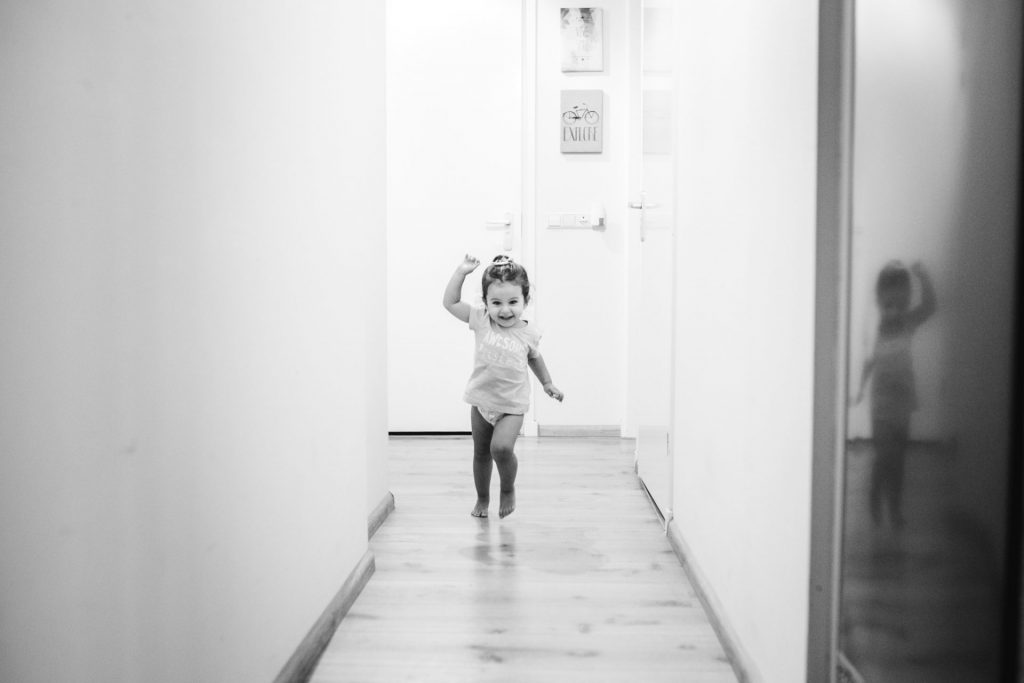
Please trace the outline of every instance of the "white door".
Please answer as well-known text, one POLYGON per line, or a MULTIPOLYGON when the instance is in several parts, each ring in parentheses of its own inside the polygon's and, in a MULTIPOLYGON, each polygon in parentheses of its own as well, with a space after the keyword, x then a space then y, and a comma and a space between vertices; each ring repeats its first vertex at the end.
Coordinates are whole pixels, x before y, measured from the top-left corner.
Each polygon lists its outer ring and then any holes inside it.
MULTIPOLYGON (((426 3, 416 0, 387 0, 388 192, 388 386, 390 431, 469 431, 469 407, 462 402, 462 392, 472 366, 473 343, 468 327, 449 315, 441 305, 443 290, 454 268, 467 251, 486 263, 501 252, 517 258, 521 250, 522 152, 522 0, 443 0, 426 3)), ((462 299, 480 302, 480 268, 466 280, 462 299)))
POLYGON ((672 456, 670 447, 673 259, 673 173, 672 110, 673 92, 671 68, 672 9, 665 1, 640 0, 641 31, 638 78, 634 78, 634 97, 639 96, 641 107, 636 122, 641 131, 631 139, 640 142, 633 154, 640 156, 631 165, 632 220, 638 223, 637 229, 631 231, 631 250, 638 251, 640 257, 634 259, 631 286, 639 293, 633 298, 632 339, 638 350, 630 356, 635 364, 633 371, 632 411, 636 422, 638 473, 664 517, 670 520, 672 512, 672 456))

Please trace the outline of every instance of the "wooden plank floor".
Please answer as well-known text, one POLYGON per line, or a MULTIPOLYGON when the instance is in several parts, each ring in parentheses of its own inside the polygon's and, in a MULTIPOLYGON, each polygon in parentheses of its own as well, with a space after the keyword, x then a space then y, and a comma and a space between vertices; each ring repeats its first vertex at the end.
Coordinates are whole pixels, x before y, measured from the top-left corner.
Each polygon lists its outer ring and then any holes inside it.
POLYGON ((633 472, 633 441, 607 438, 522 438, 518 444, 517 511, 502 521, 497 514, 497 471, 492 478, 491 517, 481 520, 468 515, 475 500, 471 472, 471 442, 468 437, 430 438, 395 437, 390 442, 391 481, 397 508, 371 541, 378 568, 326 650, 313 677, 314 683, 425 681, 644 681, 729 682, 737 681, 714 632, 633 472))

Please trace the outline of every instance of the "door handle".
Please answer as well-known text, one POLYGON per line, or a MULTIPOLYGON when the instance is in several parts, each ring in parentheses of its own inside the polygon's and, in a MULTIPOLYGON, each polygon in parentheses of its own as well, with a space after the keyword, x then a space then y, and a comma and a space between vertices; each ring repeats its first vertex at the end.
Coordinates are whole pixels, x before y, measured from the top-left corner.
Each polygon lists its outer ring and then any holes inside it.
POLYGON ((486 227, 490 229, 505 229, 511 227, 513 218, 511 212, 506 212, 500 220, 489 220, 485 222, 486 227))
POLYGON ((641 210, 640 225, 639 224, 640 240, 642 242, 646 241, 645 214, 645 209, 650 208, 646 203, 646 193, 641 191, 641 197, 639 202, 630 201, 628 205, 630 209, 636 209, 641 210))
POLYGON ((505 212, 500 219, 485 221, 485 228, 489 230, 504 230, 505 233, 503 243, 503 249, 506 251, 512 251, 514 245, 514 241, 512 229, 514 218, 512 212, 505 212))
POLYGON ((658 204, 651 203, 647 203, 644 201, 638 202, 629 202, 629 208, 636 209, 646 209, 659 208, 658 204))

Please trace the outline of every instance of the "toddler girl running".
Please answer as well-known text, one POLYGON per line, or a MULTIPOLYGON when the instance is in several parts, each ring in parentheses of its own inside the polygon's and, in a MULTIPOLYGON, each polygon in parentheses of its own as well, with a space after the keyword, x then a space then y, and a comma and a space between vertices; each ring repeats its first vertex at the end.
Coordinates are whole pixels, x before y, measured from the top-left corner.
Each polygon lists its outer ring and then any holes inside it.
POLYGON ((486 518, 488 514, 492 462, 497 465, 500 479, 499 517, 504 518, 515 510, 515 481, 518 464, 513 450, 531 399, 527 365, 532 370, 549 396, 561 402, 565 395, 554 386, 538 347, 541 334, 520 317, 529 301, 530 284, 526 270, 508 256, 498 255, 484 271, 482 280, 483 306, 477 307, 461 301, 461 291, 466 276, 477 268, 480 261, 467 254, 453 274, 444 292, 444 306, 453 316, 467 323, 476 336, 474 369, 466 387, 464 400, 471 405, 471 424, 474 446, 473 470, 477 501, 471 515, 486 518))

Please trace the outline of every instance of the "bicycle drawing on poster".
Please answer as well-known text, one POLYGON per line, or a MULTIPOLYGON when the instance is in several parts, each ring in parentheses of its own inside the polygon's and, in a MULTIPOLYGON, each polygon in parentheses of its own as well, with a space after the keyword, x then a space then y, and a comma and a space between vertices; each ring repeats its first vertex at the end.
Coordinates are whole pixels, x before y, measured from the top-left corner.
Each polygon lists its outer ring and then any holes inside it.
POLYGON ((598 111, 588 108, 584 102, 579 105, 575 105, 568 111, 563 112, 562 117, 563 122, 567 125, 573 125, 582 120, 588 125, 596 125, 600 119, 600 115, 598 111))

